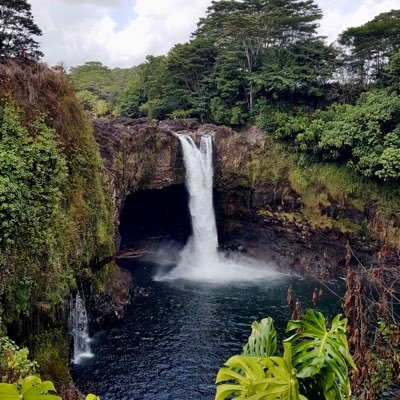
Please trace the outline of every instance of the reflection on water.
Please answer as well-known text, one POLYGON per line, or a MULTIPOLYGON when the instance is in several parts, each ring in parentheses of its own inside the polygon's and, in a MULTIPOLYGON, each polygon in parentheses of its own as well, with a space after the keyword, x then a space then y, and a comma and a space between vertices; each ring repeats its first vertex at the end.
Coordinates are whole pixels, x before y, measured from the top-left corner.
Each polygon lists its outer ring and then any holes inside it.
MULTIPOLYGON (((128 267, 132 270, 135 285, 145 288, 148 295, 131 306, 125 319, 113 327, 94 335, 92 346, 95 357, 74 367, 73 374, 78 387, 85 393, 94 392, 104 400, 166 400, 213 399, 215 390, 214 381, 218 369, 229 356, 239 353, 249 334, 251 322, 268 316, 273 317, 281 339, 291 314, 287 308, 286 300, 288 287, 291 283, 296 296, 300 298, 304 308, 312 307, 311 302, 313 290, 322 286, 318 283, 292 276, 284 276, 271 280, 224 284, 212 284, 183 281, 155 281, 151 278, 156 272, 154 265, 149 263, 129 263, 128 267)), ((324 287, 324 298, 316 305, 330 317, 340 310, 340 300, 324 287)), ((337 292, 341 291, 339 283, 333 283, 329 285, 337 292)))

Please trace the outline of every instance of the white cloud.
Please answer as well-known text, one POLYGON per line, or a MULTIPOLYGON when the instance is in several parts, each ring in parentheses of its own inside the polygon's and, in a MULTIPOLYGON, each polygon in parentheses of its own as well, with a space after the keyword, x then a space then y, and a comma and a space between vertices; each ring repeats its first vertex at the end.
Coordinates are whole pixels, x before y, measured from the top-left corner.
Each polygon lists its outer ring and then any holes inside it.
POLYGON ((143 62, 146 55, 151 54, 157 55, 164 54, 176 43, 187 41, 194 30, 199 17, 203 15, 211 0, 135 0, 120 2, 132 9, 118 11, 134 15, 123 29, 119 29, 116 17, 112 17, 109 6, 118 4, 117 0, 110 1, 102 0, 87 0, 83 2, 60 0, 31 0, 33 12, 37 22, 44 34, 41 41, 46 60, 50 65, 62 60, 70 66, 82 63, 89 60, 98 60, 109 66, 130 66, 143 62))
POLYGON ((117 6, 121 4, 122 0, 59 0, 59 2, 66 3, 71 5, 75 5, 90 4, 101 5, 113 7, 117 6))
POLYGON ((318 3, 323 10, 324 16, 321 26, 320 32, 327 37, 329 42, 335 41, 340 33, 348 27, 357 26, 361 25, 369 21, 379 14, 394 9, 398 9, 400 5, 398 0, 334 0, 318 0, 318 3))
MULTIPOLYGON (((30 0, 36 21, 45 34, 40 38, 46 61, 51 64, 64 60, 70 67, 91 60, 98 60, 109 66, 130 66, 143 62, 147 54, 157 55, 166 53, 174 44, 187 41, 195 29, 199 17, 204 15, 207 6, 211 4, 211 0, 30 0), (121 20, 125 25, 120 26, 121 20)), ((340 32, 350 26, 356 26, 366 22, 378 14, 399 7, 399 0, 317 0, 325 14, 321 26, 320 33, 327 36, 329 41, 334 41, 340 32)))

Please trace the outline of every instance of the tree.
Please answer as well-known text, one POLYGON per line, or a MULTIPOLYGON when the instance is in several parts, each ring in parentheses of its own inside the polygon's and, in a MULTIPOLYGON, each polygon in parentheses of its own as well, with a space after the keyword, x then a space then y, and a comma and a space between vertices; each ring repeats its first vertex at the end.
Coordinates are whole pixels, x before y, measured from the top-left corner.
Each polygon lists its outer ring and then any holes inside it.
POLYGON ((388 64, 385 68, 385 76, 384 81, 387 86, 392 89, 400 93, 400 50, 397 51, 397 52, 393 54, 388 64))
POLYGON ((187 102, 186 108, 192 110, 192 114, 201 118, 199 119, 205 120, 210 116, 210 110, 209 101, 212 95, 214 85, 212 81, 217 50, 214 44, 207 38, 199 38, 184 44, 178 44, 169 52, 166 67, 166 72, 174 83, 174 85, 180 88, 183 96, 187 102))
POLYGON ((39 36, 43 33, 35 23, 31 11, 31 5, 25 0, 0 0, 0 57, 22 58, 37 59, 41 58, 44 54, 39 50, 39 43, 32 36, 39 36))
POLYGON ((268 49, 265 53, 260 71, 255 80, 265 90, 266 94, 279 101, 286 101, 293 103, 295 96, 300 100, 305 103, 321 97, 325 94, 324 87, 332 76, 335 68, 335 58, 336 54, 333 47, 326 46, 322 40, 318 39, 309 39, 305 41, 299 41, 287 47, 276 47, 268 49))
POLYGON ((364 88, 381 77, 384 67, 393 53, 400 48, 400 10, 393 10, 379 15, 372 20, 361 26, 349 28, 342 33, 339 38, 339 43, 343 46, 346 53, 345 61, 348 68, 356 78, 359 84, 364 88))
POLYGON ((242 1, 232 0, 224 0, 220 1, 213 1, 212 5, 208 8, 206 18, 201 18, 194 37, 210 37, 223 52, 243 53, 241 69, 245 71, 248 108, 252 110, 257 89, 253 77, 259 68, 264 50, 271 47, 285 47, 295 43, 300 40, 306 40, 315 36, 318 25, 317 22, 322 16, 321 10, 315 5, 313 0, 300 1, 296 0, 246 0, 242 1))
POLYGON ((116 90, 116 84, 113 80, 111 70, 100 62, 96 61, 90 61, 82 65, 71 68, 70 75, 75 86, 78 91, 88 91, 92 93, 97 97, 108 102, 112 102, 115 96, 116 90))
POLYGON ((137 69, 136 76, 127 84, 126 88, 119 93, 116 102, 116 113, 120 115, 133 118, 140 117, 141 115, 140 107, 145 103, 147 99, 144 84, 145 86, 145 64, 141 64, 137 69))

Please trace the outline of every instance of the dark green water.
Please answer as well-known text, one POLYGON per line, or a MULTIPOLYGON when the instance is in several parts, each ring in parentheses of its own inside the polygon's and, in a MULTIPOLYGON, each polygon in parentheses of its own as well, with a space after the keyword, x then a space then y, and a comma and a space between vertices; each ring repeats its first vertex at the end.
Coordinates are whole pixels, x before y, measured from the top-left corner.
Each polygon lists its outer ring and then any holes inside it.
MULTIPOLYGON (((312 306, 312 295, 314 288, 320 288, 321 284, 308 278, 285 276, 252 283, 211 284, 182 281, 159 282, 152 280, 156 267, 149 263, 132 263, 127 265, 132 272, 135 285, 144 289, 148 296, 142 297, 131 306, 124 320, 107 330, 97 333, 93 336, 92 351, 96 356, 73 368, 76 385, 85 393, 94 392, 104 400, 166 400, 213 399, 215 390, 214 381, 218 369, 231 355, 239 353, 249 334, 251 322, 269 316, 273 317, 281 339, 291 313, 287 307, 287 291, 290 284, 305 309, 312 306)), ((324 287, 324 297, 316 306, 330 317, 340 311, 340 300, 324 287)), ((335 282, 328 285, 337 293, 341 293, 341 283, 335 282)))

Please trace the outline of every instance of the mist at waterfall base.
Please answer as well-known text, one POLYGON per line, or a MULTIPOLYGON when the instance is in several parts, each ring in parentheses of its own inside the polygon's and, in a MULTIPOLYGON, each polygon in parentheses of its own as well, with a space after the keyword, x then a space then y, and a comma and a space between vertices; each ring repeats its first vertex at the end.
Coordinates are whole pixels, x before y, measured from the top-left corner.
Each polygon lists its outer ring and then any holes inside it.
MULTIPOLYGON (((84 393, 95 393, 103 400, 189 400, 209 400, 215 397, 215 380, 218 370, 230 356, 240 353, 249 336, 252 322, 269 316, 273 317, 281 340, 284 336, 287 322, 292 313, 288 308, 286 299, 289 285, 292 285, 294 294, 302 303, 303 308, 313 308, 312 295, 315 288, 324 290, 323 298, 316 305, 330 319, 340 311, 340 300, 321 284, 309 278, 284 275, 279 279, 214 284, 209 282, 180 279, 156 282, 153 278, 159 266, 149 262, 126 260, 120 265, 132 271, 135 293, 140 293, 129 308, 124 319, 100 332, 95 333, 92 337, 91 346, 95 357, 82 360, 80 364, 73 366, 73 378, 78 388, 84 393)), ((335 293, 343 294, 341 284, 334 282, 328 284, 335 293)))
MULTIPOLYGON (((218 241, 213 202, 213 162, 212 139, 211 135, 203 135, 200 140, 200 148, 197 147, 192 137, 185 135, 177 135, 181 143, 186 173, 186 184, 189 195, 189 208, 191 216, 193 232, 186 245, 179 254, 176 267, 167 271, 160 269, 154 279, 159 280, 173 280, 180 279, 218 283, 224 283, 238 281, 251 281, 263 279, 273 279, 281 275, 271 267, 260 261, 254 260, 237 253, 229 256, 223 253, 218 252, 218 241)), ((168 247, 160 250, 156 255, 152 257, 152 261, 162 265, 164 258, 169 259, 173 258, 166 253, 168 247)), ((176 252, 170 253, 176 256, 176 252)))
MULTIPOLYGON (((312 300, 313 290, 322 288, 318 281, 280 274, 270 267, 249 259, 240 254, 228 257, 219 252, 212 199, 212 145, 210 137, 203 137, 199 150, 190 138, 180 135, 187 172, 187 186, 190 197, 190 211, 192 219, 193 235, 182 250, 171 243, 160 248, 158 252, 143 260, 121 260, 119 264, 132 272, 136 296, 124 319, 93 336, 91 346, 96 356, 90 359, 83 359, 80 364, 74 365, 72 371, 75 384, 84 393, 96 393, 103 400, 165 400, 212 399, 215 395, 215 378, 218 370, 230 356, 240 353, 249 336, 251 323, 267 316, 272 316, 281 339, 283 338, 287 322, 292 313, 287 306, 287 289, 291 284, 296 298, 300 300, 304 308, 313 307, 312 300)), ((340 299, 323 287, 325 294, 316 306, 330 319, 340 310, 340 299)), ((333 281, 330 286, 333 292, 341 293, 341 285, 333 281)))

